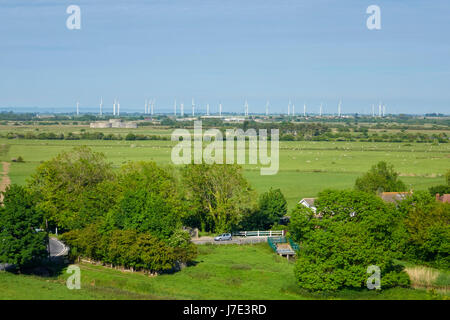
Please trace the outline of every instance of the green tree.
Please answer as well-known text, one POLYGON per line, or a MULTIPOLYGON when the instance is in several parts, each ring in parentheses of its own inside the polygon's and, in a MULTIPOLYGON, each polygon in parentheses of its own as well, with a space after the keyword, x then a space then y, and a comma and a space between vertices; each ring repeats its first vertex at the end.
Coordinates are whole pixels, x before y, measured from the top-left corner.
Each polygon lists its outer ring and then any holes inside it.
POLYGON ((202 230, 216 232, 228 232, 238 227, 239 223, 256 209, 255 194, 247 181, 243 176, 241 167, 236 165, 220 164, 214 164, 210 165, 204 164, 192 164, 184 168, 183 173, 183 180, 186 190, 186 196, 191 206, 191 221, 195 221, 199 224, 191 226, 200 226, 202 230))
POLYGON ((285 198, 280 189, 270 189, 270 190, 260 195, 259 200, 259 208, 254 213, 249 215, 243 222, 243 226, 245 229, 260 230, 267 230, 271 228, 274 224, 278 223, 279 219, 287 213, 287 203, 285 198))
POLYGON ((407 234, 406 257, 411 260, 433 266, 445 268, 450 268, 450 204, 435 201, 435 198, 425 191, 419 191, 402 201, 399 205, 399 210, 404 218, 404 222, 407 234))
POLYGON ((380 267, 382 289, 398 285, 405 286, 409 285, 409 278, 402 268, 394 263, 394 259, 398 257, 397 251, 399 246, 397 232, 398 226, 401 220, 397 215, 393 205, 385 204, 379 197, 364 192, 354 191, 341 191, 327 190, 320 193, 316 202, 317 214, 313 214, 311 210, 298 206, 291 215, 291 224, 289 230, 294 240, 300 241, 301 249, 295 268, 295 273, 299 286, 311 291, 338 290, 344 288, 362 288, 366 286, 367 274, 367 266, 374 265, 380 267))
POLYGON ((394 171, 393 165, 389 165, 387 162, 381 161, 375 165, 365 174, 361 177, 357 178, 354 189, 371 193, 384 192, 393 192, 406 191, 406 186, 402 181, 398 179, 398 173, 394 171))
POLYGON ((11 185, 4 194, 4 206, 0 208, 0 262, 9 263, 15 265, 20 269, 34 265, 41 259, 47 256, 47 248, 48 238, 46 232, 39 232, 35 230, 42 226, 43 221, 43 217, 40 211, 36 209, 34 197, 23 187, 16 185, 11 185))
POLYGON ((110 164, 106 162, 103 154, 94 152, 85 146, 75 148, 69 152, 63 152, 52 159, 41 164, 37 169, 30 182, 30 187, 39 197, 38 207, 44 212, 46 218, 60 228, 68 230, 80 228, 104 216, 114 202, 117 188, 111 188, 114 177, 110 164))
POLYGON ((186 209, 177 190, 177 183, 170 170, 159 167, 154 162, 139 162, 137 163, 131 163, 124 166, 118 176, 117 188, 120 193, 117 200, 117 204, 108 212, 106 222, 107 226, 111 229, 133 229, 139 232, 148 232, 158 237, 166 239, 170 237, 176 229, 181 228, 181 219, 186 209))

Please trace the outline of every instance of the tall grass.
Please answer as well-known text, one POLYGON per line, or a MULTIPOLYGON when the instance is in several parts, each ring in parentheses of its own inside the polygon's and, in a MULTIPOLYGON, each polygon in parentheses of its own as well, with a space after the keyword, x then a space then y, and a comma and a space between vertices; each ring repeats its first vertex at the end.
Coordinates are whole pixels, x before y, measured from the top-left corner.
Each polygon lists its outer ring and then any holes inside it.
POLYGON ((423 266, 410 266, 405 268, 405 270, 408 274, 411 280, 411 286, 415 288, 437 289, 446 293, 450 292, 450 287, 449 276, 444 272, 431 268, 423 266))

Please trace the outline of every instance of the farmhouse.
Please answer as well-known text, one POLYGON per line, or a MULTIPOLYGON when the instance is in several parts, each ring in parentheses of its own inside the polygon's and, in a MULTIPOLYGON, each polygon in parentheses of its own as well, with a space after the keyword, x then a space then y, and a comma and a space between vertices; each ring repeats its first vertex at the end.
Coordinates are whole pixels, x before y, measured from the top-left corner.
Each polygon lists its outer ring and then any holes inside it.
POLYGON ((436 194, 436 201, 437 201, 445 203, 450 203, 450 194, 444 194, 441 196, 438 194, 436 194))
POLYGON ((297 203, 300 204, 310 209, 311 209, 315 214, 317 209, 314 205, 315 199, 317 198, 304 198, 297 203))

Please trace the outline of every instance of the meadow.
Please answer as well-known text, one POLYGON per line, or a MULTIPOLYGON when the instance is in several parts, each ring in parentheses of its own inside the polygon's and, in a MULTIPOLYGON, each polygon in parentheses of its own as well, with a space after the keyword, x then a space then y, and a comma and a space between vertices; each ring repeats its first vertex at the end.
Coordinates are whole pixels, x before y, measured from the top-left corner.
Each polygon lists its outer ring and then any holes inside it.
MULTIPOLYGON (((276 175, 262 176, 258 165, 244 165, 245 175, 257 192, 263 192, 271 188, 280 188, 288 201, 289 207, 293 208, 298 201, 305 197, 315 197, 317 193, 326 188, 344 189, 353 187, 355 179, 364 173, 374 164, 383 160, 393 164, 395 168, 400 174, 401 178, 410 189, 419 190, 444 183, 443 173, 449 168, 450 152, 450 144, 414 143, 350 142, 280 141, 280 152, 279 170, 276 175)), ((8 153, 1 156, 3 161, 7 161, 20 156, 26 161, 22 163, 13 162, 9 173, 12 183, 24 184, 40 163, 76 146, 87 145, 95 151, 104 153, 109 161, 117 168, 129 161, 153 161, 163 165, 171 165, 171 151, 176 142, 160 140, 44 140, 10 139, 0 139, 0 145, 9 145, 8 153)), ((131 130, 125 129, 117 129, 124 136, 131 130)), ((137 129, 138 132, 149 134, 149 129, 137 129)), ((162 129, 163 134, 168 134, 168 129, 162 129)), ((156 133, 155 129, 151 129, 152 134, 156 133)))
POLYGON ((174 274, 165 274, 153 277, 136 272, 123 272, 98 265, 83 263, 79 264, 81 271, 81 290, 68 290, 65 283, 69 275, 64 271, 53 277, 42 277, 31 275, 19 275, 0 271, 0 299, 180 299, 185 300, 212 299, 237 299, 285 300, 314 299, 442 299, 446 296, 433 290, 402 288, 385 289, 378 292, 366 290, 344 290, 334 294, 313 294, 302 290, 296 285, 293 271, 294 263, 274 254, 266 243, 251 245, 199 245, 199 255, 194 264, 174 274))

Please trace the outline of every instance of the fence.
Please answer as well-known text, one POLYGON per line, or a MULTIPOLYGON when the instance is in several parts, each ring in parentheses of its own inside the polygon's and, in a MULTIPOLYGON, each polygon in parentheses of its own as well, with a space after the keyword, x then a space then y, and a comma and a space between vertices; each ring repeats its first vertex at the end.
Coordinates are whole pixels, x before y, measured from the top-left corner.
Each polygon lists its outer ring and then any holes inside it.
POLYGON ((289 238, 287 238, 283 236, 279 237, 269 237, 267 238, 267 242, 274 252, 284 255, 292 255, 296 253, 299 249, 299 246, 289 238), (276 245, 280 243, 289 243, 291 249, 285 248, 278 248, 276 245))
POLYGON ((246 237, 255 236, 260 237, 264 236, 271 237, 276 237, 276 236, 280 237, 284 236, 284 231, 282 230, 271 230, 269 231, 243 231, 235 232, 234 231, 233 236, 239 236, 246 237))

